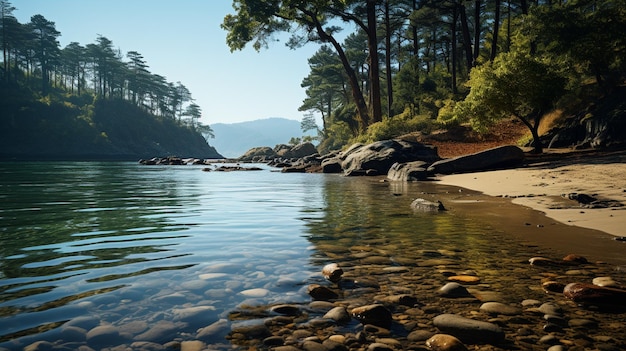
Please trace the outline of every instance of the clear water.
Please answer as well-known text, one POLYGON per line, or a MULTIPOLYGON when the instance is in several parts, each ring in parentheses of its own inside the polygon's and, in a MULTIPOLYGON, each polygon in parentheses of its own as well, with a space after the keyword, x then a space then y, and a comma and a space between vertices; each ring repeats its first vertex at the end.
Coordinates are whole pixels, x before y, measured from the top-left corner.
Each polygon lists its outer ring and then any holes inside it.
MULTIPOLYGON (((320 266, 341 258, 342 250, 360 246, 375 247, 393 258, 413 259, 421 249, 456 249, 475 267, 490 267, 484 274, 498 274, 491 261, 514 244, 497 237, 497 232, 470 219, 450 214, 435 215, 413 213, 409 203, 423 192, 438 192, 434 184, 383 183, 373 178, 358 179, 319 174, 283 174, 271 170, 231 172, 204 172, 201 166, 142 166, 131 163, 83 162, 51 162, 47 163, 0 163, 0 347, 15 348, 40 340, 58 341, 62 324, 77 317, 93 317, 100 322, 120 326, 139 321, 146 329, 160 321, 182 319, 177 336, 182 339, 189 338, 197 329, 228 317, 229 312, 241 305, 307 301, 306 284, 319 279, 320 266), (201 318, 192 320, 176 317, 180 309, 206 306, 201 318)), ((507 262, 523 263, 532 252, 514 249, 507 253, 507 262)), ((510 276, 511 281, 518 282, 520 277, 510 276)), ((215 339, 216 344, 228 342, 215 339)))

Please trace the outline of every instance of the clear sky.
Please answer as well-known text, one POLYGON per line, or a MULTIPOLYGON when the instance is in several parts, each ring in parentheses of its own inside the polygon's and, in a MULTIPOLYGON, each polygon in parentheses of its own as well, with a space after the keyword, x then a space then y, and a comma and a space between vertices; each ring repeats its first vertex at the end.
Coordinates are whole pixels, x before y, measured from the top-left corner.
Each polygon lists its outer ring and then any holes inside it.
POLYGON ((50 21, 55 22, 56 28, 61 34, 59 41, 62 48, 72 41, 85 45, 95 43, 99 34, 112 41, 114 46, 125 54, 129 51, 136 51, 142 54, 152 73, 166 77, 167 81, 175 83, 179 81, 189 89, 197 104, 202 108, 203 116, 200 121, 205 124, 230 123, 273 117, 301 120, 304 112, 297 111, 306 95, 300 83, 309 73, 308 60, 320 46, 313 43, 292 51, 284 45, 285 40, 271 44, 269 48, 257 52, 251 47, 231 53, 226 43, 226 32, 219 27, 225 15, 234 12, 231 0, 9 0, 16 9, 13 13, 20 23, 27 23, 33 15, 40 14, 50 21))

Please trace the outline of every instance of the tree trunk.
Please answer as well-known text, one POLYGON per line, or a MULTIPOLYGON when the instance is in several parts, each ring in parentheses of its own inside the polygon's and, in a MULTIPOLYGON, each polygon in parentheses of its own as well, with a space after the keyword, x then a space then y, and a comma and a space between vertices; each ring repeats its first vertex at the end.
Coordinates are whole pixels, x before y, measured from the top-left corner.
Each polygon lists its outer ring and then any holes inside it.
POLYGON ((500 0, 495 0, 495 6, 494 23, 492 39, 490 59, 492 61, 495 59, 497 52, 498 39, 500 19, 500 0))
POLYGON ((370 123, 370 120, 367 106, 360 87, 358 78, 347 57, 340 43, 332 36, 325 32, 320 22, 315 20, 314 26, 315 25, 317 33, 323 42, 329 42, 334 47, 338 54, 348 78, 350 84, 352 96, 356 106, 361 131, 365 132, 370 123))
POLYGON ((461 23, 461 27, 463 38, 463 42, 466 58, 466 63, 468 72, 470 71, 473 65, 473 53, 470 34, 467 20, 466 9, 464 5, 461 3, 456 5, 459 12, 461 23))
POLYGON ((481 11, 481 0, 476 0, 475 3, 474 15, 475 15, 474 41, 474 43, 473 65, 476 65, 477 60, 479 56, 480 45, 481 23, 480 19, 481 11))
POLYGON ((391 57, 391 32, 390 15, 389 0, 385 0, 385 21, 386 33, 385 44, 386 55, 385 59, 386 69, 387 93, 387 116, 392 118, 393 92, 392 76, 391 57))
POLYGON ((367 0, 367 27, 369 59, 370 66, 369 75, 370 85, 371 109, 372 113, 371 118, 372 118, 371 122, 374 123, 382 121, 381 91, 380 86, 380 74, 377 42, 376 19, 376 4, 377 0, 367 0))
POLYGON ((452 46, 451 50, 452 72, 452 88, 453 94, 458 94, 457 81, 457 36, 456 31, 457 33, 457 28, 456 24, 458 19, 458 9, 455 5, 452 10, 453 12, 453 18, 451 24, 451 38, 452 46))

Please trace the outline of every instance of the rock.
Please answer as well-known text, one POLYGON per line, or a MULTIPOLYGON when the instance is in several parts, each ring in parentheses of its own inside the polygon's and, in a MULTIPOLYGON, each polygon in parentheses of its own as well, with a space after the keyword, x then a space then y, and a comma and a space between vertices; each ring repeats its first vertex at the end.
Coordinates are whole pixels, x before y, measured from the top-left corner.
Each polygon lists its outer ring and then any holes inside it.
POLYGON ((564 288, 565 284, 559 282, 553 281, 546 281, 542 283, 542 289, 546 292, 563 293, 564 288))
POLYGON ((621 286, 610 277, 597 277, 592 280, 592 284, 595 285, 603 287, 617 288, 621 288, 621 286))
POLYGON ((367 349, 367 351, 394 351, 394 348, 384 343, 376 342, 371 344, 370 344, 367 349))
POLYGON ((429 339, 434 335, 435 335, 433 332, 425 330, 414 330, 407 336, 407 340, 411 341, 412 342, 416 342, 425 341, 429 339))
POLYGON ((246 339, 264 339, 272 335, 267 326, 263 324, 258 324, 256 325, 247 325, 233 326, 232 330, 232 334, 240 334, 246 339))
POLYGON ((445 211, 445 207, 440 201, 434 202, 419 198, 413 201, 410 206, 414 211, 427 212, 438 212, 445 211))
POLYGON ((351 317, 346 308, 341 306, 340 306, 332 308, 322 317, 334 320, 339 324, 343 324, 347 323, 351 321, 351 317))
POLYGON ((392 315, 390 311, 382 305, 378 304, 374 304, 353 308, 351 311, 352 316, 356 319, 363 324, 371 324, 380 327, 388 329, 391 325, 392 321, 392 315))
POLYGON ((37 341, 23 348, 24 351, 50 351, 54 349, 54 345, 50 342, 46 341, 37 341))
POLYGON ((453 275, 455 276, 450 276, 446 279, 452 282, 467 284, 471 285, 480 283, 480 278, 476 276, 468 275, 453 275))
POLYGON ((149 341, 159 343, 167 342, 173 339, 180 326, 170 321, 163 320, 158 322, 153 326, 145 332, 134 337, 134 341, 149 341))
POLYGON ((456 157, 435 162, 428 168, 428 172, 436 174, 442 174, 463 173, 486 170, 512 167, 521 163, 524 159, 524 151, 515 145, 506 145, 486 150, 472 154, 456 157))
POLYGON ((559 263, 547 258, 541 257, 534 257, 529 259, 529 263, 534 266, 555 266, 559 265, 559 263))
POLYGON ((321 300, 325 301, 337 299, 338 298, 338 294, 329 288, 327 287, 316 284, 311 284, 308 288, 308 293, 313 299, 317 300, 321 300))
POLYGON ((309 142, 304 142, 289 148, 286 152, 284 152, 281 156, 285 158, 304 158, 304 157, 317 154, 318 152, 314 145, 309 142))
POLYGON ((111 325, 102 325, 94 328, 89 331, 86 336, 87 342, 92 345, 113 345, 121 340, 120 333, 119 329, 111 325))
POLYGON ((172 321, 176 322, 178 321, 187 323, 191 326, 196 327, 207 325, 207 322, 211 322, 216 320, 215 311, 215 307, 211 306, 195 306, 197 307, 192 307, 172 310, 173 316, 172 321))
POLYGON ((418 300, 416 297, 406 294, 402 294, 398 295, 393 295, 386 298, 385 301, 395 305, 399 305, 411 307, 415 306, 418 302, 418 300))
POLYGON ((426 346, 430 349, 436 351, 468 351, 467 347, 457 338, 451 335, 445 334, 436 334, 429 338, 426 342, 426 346))
POLYGON ((347 155, 342 163, 342 167, 346 175, 366 175, 368 170, 375 170, 377 174, 387 174, 392 165, 397 162, 402 163, 412 161, 419 161, 432 162, 440 159, 437 153, 436 147, 429 145, 397 139, 379 141, 363 146, 352 147, 346 153, 347 155))
POLYGON ((521 310, 519 308, 501 303, 497 302, 487 302, 480 305, 480 310, 484 311, 491 314, 502 315, 516 315, 521 313, 521 310))
POLYGON ((593 305, 606 306, 604 305, 626 306, 626 290, 619 289, 615 288, 603 287, 591 284, 581 283, 571 283, 565 286, 564 293, 565 297, 570 299, 577 303, 588 305, 593 305))
POLYGON ((569 254, 563 258, 563 262, 564 261, 571 264, 585 264, 589 263, 587 259, 584 257, 579 255, 573 254, 569 254))
POLYGON ((306 340, 308 341, 304 341, 302 345, 302 349, 305 351, 328 351, 324 345, 318 342, 310 340, 306 340))
POLYGON ((229 328, 229 324, 227 319, 221 319, 199 330, 196 336, 197 339, 207 341, 216 340, 223 337, 228 334, 229 328))
POLYGON ((277 305, 270 308, 270 311, 281 315, 290 316, 297 316, 301 315, 302 312, 299 307, 295 305, 285 304, 280 304, 282 305, 277 305))
POLYGON ((562 313, 562 309, 558 304, 551 302, 546 302, 548 303, 543 303, 538 309, 541 313, 551 315, 561 315, 562 313))
POLYGON ((465 343, 498 343, 504 340, 505 335, 502 329, 498 326, 492 323, 479 321, 453 314, 443 314, 436 316, 433 320, 434 326, 444 333, 450 334, 458 338, 465 343))
POLYGON ((321 164, 322 172, 325 173, 340 173, 343 171, 342 166, 341 167, 343 160, 339 157, 337 156, 332 158, 324 159, 321 164))
POLYGON ((249 150, 243 155, 239 157, 238 161, 249 162, 260 162, 271 159, 275 158, 277 156, 275 151, 269 147, 256 147, 249 150))
POLYGON ((424 180, 428 178, 427 168, 429 164, 423 161, 412 161, 414 162, 400 163, 394 163, 389 170, 387 176, 388 179, 394 181, 415 181, 424 180))
POLYGON ((165 346, 157 343, 139 341, 141 342, 135 342, 131 343, 130 347, 134 350, 149 351, 159 351, 164 350, 167 348, 165 346))
POLYGON ((269 294, 269 290, 262 288, 252 288, 254 289, 249 289, 241 291, 240 294, 250 297, 263 297, 268 295, 269 294))
POLYGON ((77 327, 71 326, 64 326, 61 330, 61 337, 64 341, 69 342, 81 342, 86 340, 86 336, 87 332, 85 329, 77 327))
POLYGON ((343 271, 339 265, 335 263, 331 263, 324 266, 322 270, 322 275, 328 280, 334 283, 336 283, 341 280, 341 276, 342 276, 344 272, 343 271))
POLYGON ((454 298, 467 297, 473 297, 466 288, 459 284, 455 282, 449 282, 439 289, 439 293, 441 296, 454 298))
POLYGON ((182 341, 181 343, 181 347, 180 351, 199 351, 203 350, 206 346, 207 345, 203 342, 198 340, 191 340, 187 341, 182 341))

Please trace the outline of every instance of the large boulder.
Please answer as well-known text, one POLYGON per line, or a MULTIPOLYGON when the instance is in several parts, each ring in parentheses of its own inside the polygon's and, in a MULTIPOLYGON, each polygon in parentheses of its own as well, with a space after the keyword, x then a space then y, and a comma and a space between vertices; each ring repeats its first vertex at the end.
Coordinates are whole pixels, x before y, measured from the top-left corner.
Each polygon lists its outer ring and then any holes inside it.
POLYGON ((486 150, 472 154, 446 159, 435 162, 427 169, 432 174, 445 174, 462 173, 512 167, 521 164, 524 159, 524 152, 518 147, 514 145, 506 145, 486 150))
POLYGON ((256 147, 249 149, 243 156, 239 157, 239 161, 248 162, 263 162, 266 160, 273 159, 276 155, 275 151, 269 147, 256 147))
POLYGON ((428 175, 427 170, 429 163, 422 161, 412 161, 414 162, 400 163, 394 163, 388 171, 387 178, 393 181, 416 181, 423 180, 427 179, 428 175))
POLYGON ((318 152, 314 145, 309 142, 304 142, 306 143, 301 143, 292 147, 283 154, 282 157, 287 158, 303 158, 308 156, 317 154, 318 152))
POLYGON ((413 161, 422 161, 431 163, 440 159, 435 146, 397 139, 379 141, 363 146, 353 146, 344 153, 342 165, 345 174, 349 176, 370 174, 375 175, 383 175, 387 174, 392 165, 397 162, 402 163, 413 161))

